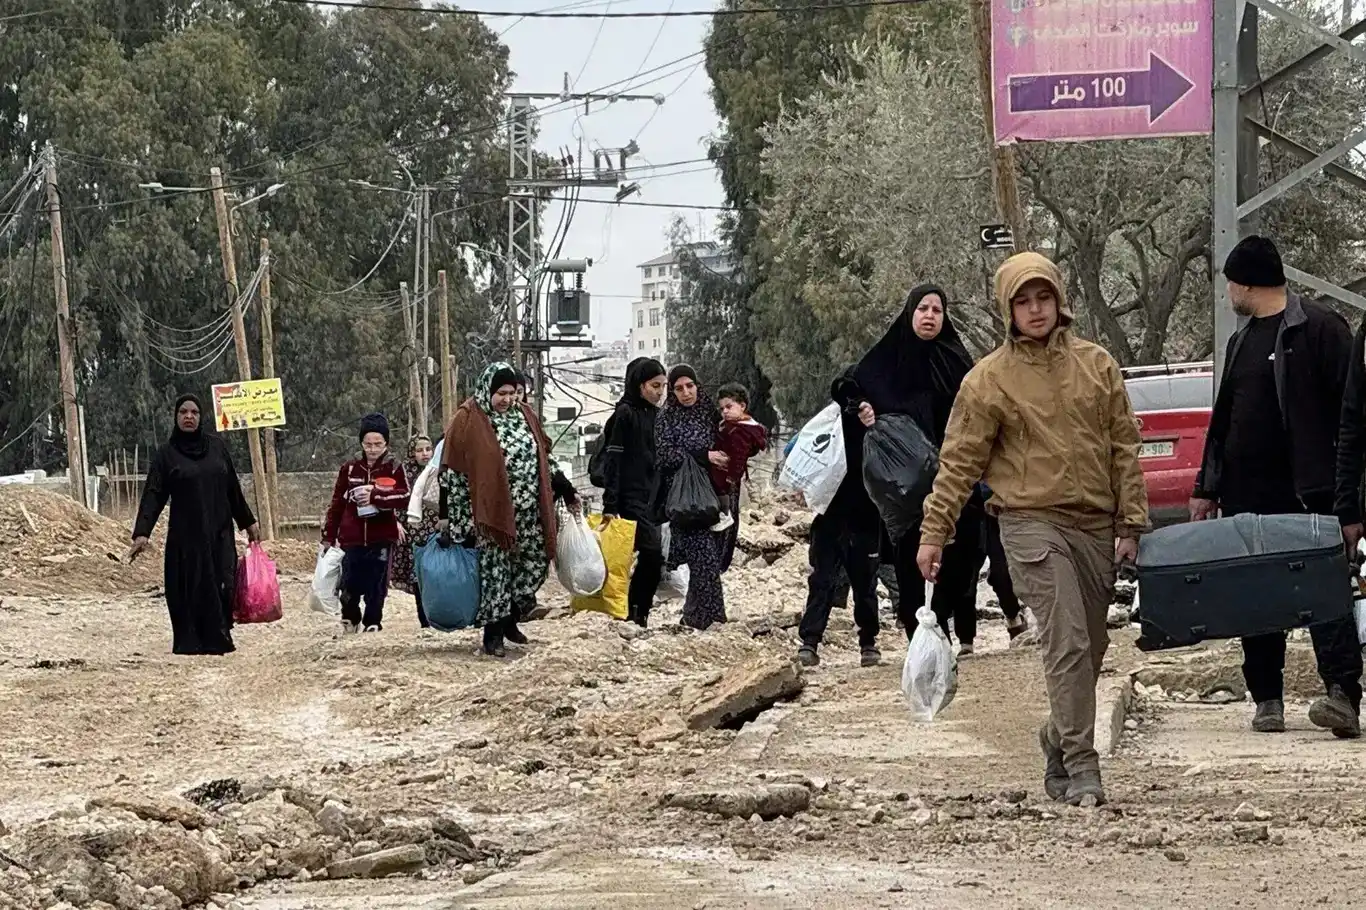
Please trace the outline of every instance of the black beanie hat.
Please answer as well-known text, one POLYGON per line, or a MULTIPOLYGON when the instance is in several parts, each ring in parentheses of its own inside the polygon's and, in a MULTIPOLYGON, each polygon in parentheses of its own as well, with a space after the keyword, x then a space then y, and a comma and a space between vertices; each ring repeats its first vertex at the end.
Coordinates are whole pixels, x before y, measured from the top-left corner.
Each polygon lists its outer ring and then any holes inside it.
POLYGON ((1227 280, 1249 287, 1262 288, 1283 287, 1287 282, 1279 252, 1273 241, 1263 236, 1253 235, 1241 240, 1229 254, 1223 267, 1223 274, 1227 280))
POLYGON ((380 413, 373 413, 362 418, 360 422, 360 438, 363 442, 365 436, 371 433, 379 433, 387 444, 390 440, 390 428, 386 417, 380 413))

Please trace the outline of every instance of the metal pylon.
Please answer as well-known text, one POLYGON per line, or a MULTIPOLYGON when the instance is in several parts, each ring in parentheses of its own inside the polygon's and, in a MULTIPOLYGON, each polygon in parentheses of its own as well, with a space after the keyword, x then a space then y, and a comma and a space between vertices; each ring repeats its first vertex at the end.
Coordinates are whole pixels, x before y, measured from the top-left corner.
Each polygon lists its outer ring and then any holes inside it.
POLYGON ((508 207, 508 234, 505 261, 508 315, 508 323, 516 343, 515 367, 522 370, 525 365, 520 356, 520 341, 539 324, 535 317, 533 281, 537 266, 538 236, 536 193, 529 183, 535 179, 534 126, 533 95, 514 94, 509 97, 510 112, 507 120, 509 157, 508 207))
MULTIPOLYGON (((1359 128, 1330 149, 1316 150, 1305 146, 1258 119, 1255 102, 1260 92, 1277 85, 1336 53, 1366 67, 1366 44, 1352 42, 1366 32, 1366 18, 1337 33, 1324 29, 1271 0, 1214 0, 1214 234, 1215 296, 1214 329, 1216 377, 1222 376, 1227 341, 1237 328, 1237 318, 1231 308, 1226 282, 1221 273, 1223 262, 1241 237, 1254 232, 1257 211, 1308 179, 1322 172, 1366 191, 1366 178, 1335 163, 1366 141, 1366 129, 1359 128), (1316 48, 1262 79, 1258 77, 1259 28, 1262 12, 1321 42, 1316 48), (1259 147, 1264 140, 1302 159, 1303 165, 1269 186, 1260 186, 1259 147)), ((1290 281, 1332 298, 1366 310, 1366 275, 1339 283, 1305 272, 1286 262, 1286 273, 1290 281)))

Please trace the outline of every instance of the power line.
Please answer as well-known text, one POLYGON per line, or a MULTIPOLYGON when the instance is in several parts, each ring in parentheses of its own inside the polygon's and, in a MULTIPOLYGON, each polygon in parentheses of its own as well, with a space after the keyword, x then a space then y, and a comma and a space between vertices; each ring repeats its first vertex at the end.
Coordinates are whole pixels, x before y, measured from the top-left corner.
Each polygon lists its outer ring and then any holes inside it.
POLYGON ((593 13, 566 11, 508 11, 442 7, 407 6, 378 2, 347 2, 343 0, 277 0, 285 3, 346 9, 369 10, 456 16, 475 16, 495 18, 554 19, 631 19, 729 17, 775 13, 814 13, 863 8, 910 5, 926 2, 928 0, 850 0, 841 3, 788 6, 770 6, 730 9, 685 10, 593 13))

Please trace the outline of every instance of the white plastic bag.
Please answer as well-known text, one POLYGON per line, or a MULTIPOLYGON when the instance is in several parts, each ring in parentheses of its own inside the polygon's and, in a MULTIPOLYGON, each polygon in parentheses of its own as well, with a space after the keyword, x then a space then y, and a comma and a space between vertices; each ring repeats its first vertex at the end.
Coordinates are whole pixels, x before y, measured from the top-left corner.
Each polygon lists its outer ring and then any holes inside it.
POLYGON ((660 585, 657 591, 657 599, 662 602, 675 599, 686 600, 690 579, 690 568, 685 564, 673 570, 668 570, 663 573, 660 585))
POLYGON ((932 609, 923 605, 916 613, 917 625, 909 645, 903 669, 901 687, 910 707, 913 720, 927 723, 952 702, 957 690, 958 682, 956 656, 932 609))
POLYGON ((573 597, 592 597, 602 591, 607 577, 606 562, 597 536, 587 528, 581 517, 566 513, 561 519, 556 547, 556 566, 557 576, 561 584, 573 597))
POLYGON ((791 451, 785 459, 778 481, 781 486, 802 492, 808 507, 817 514, 823 514, 829 506, 845 477, 847 470, 840 409, 837 404, 831 403, 804 426, 799 433, 791 451))
POLYGON ((309 608, 317 612, 340 616, 341 605, 338 593, 341 582, 343 552, 340 547, 332 547, 325 549, 320 543, 317 561, 310 592, 307 599, 309 608))

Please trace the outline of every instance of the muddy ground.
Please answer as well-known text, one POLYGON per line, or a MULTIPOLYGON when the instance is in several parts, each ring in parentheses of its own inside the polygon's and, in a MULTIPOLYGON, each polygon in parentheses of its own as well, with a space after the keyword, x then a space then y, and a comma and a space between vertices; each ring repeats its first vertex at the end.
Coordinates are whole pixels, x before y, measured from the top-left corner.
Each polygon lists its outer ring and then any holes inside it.
POLYGON ((1289 734, 1254 736, 1236 685, 1237 650, 1221 646, 1148 660, 1120 630, 1107 667, 1107 687, 1139 674, 1128 729, 1104 767, 1112 804, 1096 811, 1061 808, 1042 795, 1035 731, 1045 712, 1037 650, 1007 648, 1003 624, 988 621, 979 640, 985 652, 962 662, 959 697, 933 725, 911 724, 898 691, 904 635, 885 630, 883 667, 860 669, 847 610, 837 610, 821 667, 785 684, 791 698, 733 728, 693 729, 700 707, 745 674, 782 674, 797 645, 791 619, 802 603, 804 550, 796 546, 769 566, 759 559, 730 579, 732 623, 703 635, 679 629, 668 606, 647 633, 597 616, 553 615, 525 627, 533 642, 500 662, 476 654, 476 634, 419 632, 409 597, 394 595, 382 634, 334 638, 332 619, 305 609, 306 578, 287 578, 283 623, 238 629, 238 654, 216 659, 171 657, 164 604, 157 593, 59 594, 3 597, 0 616, 0 908, 434 908, 474 910, 913 907, 1266 908, 1354 905, 1366 862, 1366 752, 1310 729, 1303 712, 1315 686, 1302 643, 1294 646, 1289 734), (694 808, 703 797, 729 811, 746 800, 774 818, 724 817, 694 808))

